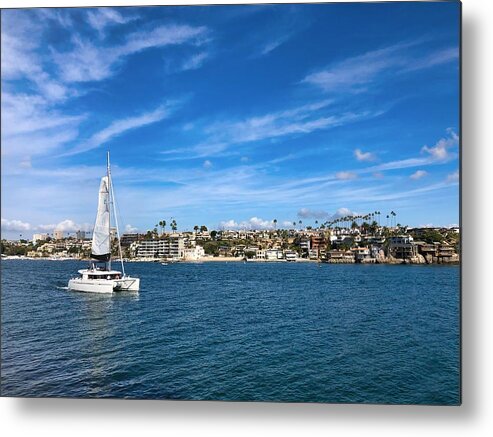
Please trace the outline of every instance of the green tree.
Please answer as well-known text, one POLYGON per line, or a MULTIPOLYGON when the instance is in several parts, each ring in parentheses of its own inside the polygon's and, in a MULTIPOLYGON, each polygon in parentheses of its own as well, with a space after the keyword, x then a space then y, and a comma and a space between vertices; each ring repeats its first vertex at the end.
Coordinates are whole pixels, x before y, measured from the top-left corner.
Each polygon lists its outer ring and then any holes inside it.
POLYGON ((176 232, 177 228, 177 223, 175 219, 173 219, 170 225, 173 232, 176 232))

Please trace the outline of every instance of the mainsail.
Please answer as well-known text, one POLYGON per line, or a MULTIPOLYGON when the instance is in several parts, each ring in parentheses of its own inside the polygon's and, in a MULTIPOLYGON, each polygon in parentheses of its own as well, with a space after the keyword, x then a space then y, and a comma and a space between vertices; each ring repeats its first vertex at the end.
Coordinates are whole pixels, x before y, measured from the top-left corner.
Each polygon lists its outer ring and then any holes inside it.
POLYGON ((92 258, 102 261, 109 261, 111 256, 110 241, 110 209, 109 186, 109 179, 107 175, 101 179, 99 194, 98 210, 95 224, 93 234, 91 254, 92 258))

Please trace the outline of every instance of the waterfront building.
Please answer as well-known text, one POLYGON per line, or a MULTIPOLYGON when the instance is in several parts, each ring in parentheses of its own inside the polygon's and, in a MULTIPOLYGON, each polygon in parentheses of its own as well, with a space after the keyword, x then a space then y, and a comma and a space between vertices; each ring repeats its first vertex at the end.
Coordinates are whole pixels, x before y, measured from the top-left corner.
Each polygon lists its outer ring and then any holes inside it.
POLYGON ((130 247, 132 243, 139 241, 141 239, 143 239, 143 235, 138 233, 123 233, 121 237, 121 246, 124 247, 130 247))
POLYGON ((408 259, 415 258, 418 253, 416 244, 414 244, 413 237, 406 235, 401 235, 399 236, 390 237, 388 241, 388 254, 395 258, 402 259, 408 259))
POLYGON ((303 252, 307 252, 309 251, 311 247, 310 246, 310 239, 304 238, 302 238, 299 243, 300 247, 303 252))
POLYGON ((323 235, 318 234, 316 235, 312 235, 310 238, 310 245, 312 249, 318 249, 322 247, 325 247, 325 240, 323 236, 323 235))
POLYGON ((76 239, 78 240, 82 240, 86 239, 86 232, 84 231, 78 230, 76 233, 76 239))
POLYGON ((203 257, 205 256, 205 252, 202 246, 196 245, 195 247, 189 248, 185 248, 183 251, 183 256, 184 260, 194 261, 198 261, 199 260, 203 257))
POLYGON ((33 245, 35 245, 40 242, 48 239, 48 234, 44 233, 45 234, 33 234, 32 241, 33 245))
POLYGON ((350 249, 354 253, 355 262, 358 263, 371 263, 376 262, 376 257, 373 257, 370 248, 366 247, 358 247, 350 249))
POLYGON ((326 261, 329 263, 354 263, 355 261, 355 257, 354 253, 350 251, 335 250, 331 250, 327 252, 326 257, 326 261))
POLYGON ((53 238, 56 240, 60 240, 64 238, 64 231, 62 230, 55 230, 53 234, 53 238))
POLYGON ((289 251, 285 251, 284 256, 287 262, 288 261, 296 261, 298 257, 298 255, 295 251, 291 251, 287 250, 289 251))
POLYGON ((184 257, 184 252, 185 246, 183 238, 174 236, 171 236, 166 238, 150 240, 143 240, 137 243, 138 244, 137 253, 137 257, 142 258, 162 258, 179 259, 184 257))
POLYGON ((308 254, 309 259, 315 260, 313 259, 318 259, 319 255, 319 250, 317 249, 309 249, 308 254))

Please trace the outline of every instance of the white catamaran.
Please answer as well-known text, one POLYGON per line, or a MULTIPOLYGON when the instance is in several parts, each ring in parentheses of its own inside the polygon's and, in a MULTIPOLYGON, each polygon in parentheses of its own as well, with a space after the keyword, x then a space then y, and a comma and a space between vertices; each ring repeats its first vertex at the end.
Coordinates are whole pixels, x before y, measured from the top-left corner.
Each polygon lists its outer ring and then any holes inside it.
POLYGON ((109 151, 107 157, 107 175, 101 178, 99 193, 99 199, 97 215, 92 239, 91 258, 89 268, 78 271, 80 277, 69 279, 68 288, 75 291, 101 293, 126 292, 124 291, 138 292, 140 285, 140 279, 126 275, 123 262, 115 203, 110 168, 109 151), (122 271, 112 270, 111 265, 111 207, 113 207, 118 240, 119 253, 122 271))

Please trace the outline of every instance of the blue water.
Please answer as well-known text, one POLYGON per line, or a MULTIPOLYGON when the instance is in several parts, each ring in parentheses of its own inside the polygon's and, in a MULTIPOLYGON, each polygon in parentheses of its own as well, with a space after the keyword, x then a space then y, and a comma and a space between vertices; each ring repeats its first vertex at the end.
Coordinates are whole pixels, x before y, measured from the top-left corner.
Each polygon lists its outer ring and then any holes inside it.
POLYGON ((6 260, 1 263, 2 324, 1 389, 3 396, 64 397, 106 397, 262 401, 425 404, 459 404, 459 268, 455 266, 319 265, 310 263, 232 263, 172 264, 134 263, 126 265, 129 273, 141 277, 141 292, 137 295, 97 295, 72 292, 65 289, 69 277, 86 264, 73 261, 34 261, 6 260))

